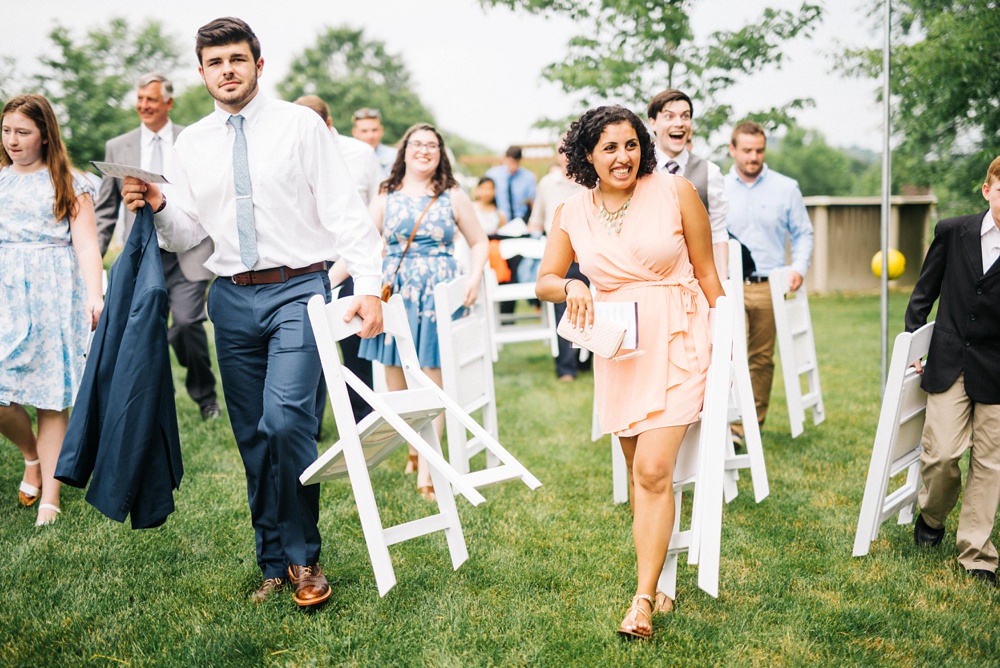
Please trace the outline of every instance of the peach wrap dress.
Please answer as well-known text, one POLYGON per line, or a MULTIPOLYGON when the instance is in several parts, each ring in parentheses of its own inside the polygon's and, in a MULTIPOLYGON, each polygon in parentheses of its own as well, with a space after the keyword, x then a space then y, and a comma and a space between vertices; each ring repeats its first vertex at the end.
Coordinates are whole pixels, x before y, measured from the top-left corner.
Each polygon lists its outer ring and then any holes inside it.
POLYGON ((651 429, 695 423, 703 406, 710 349, 709 305, 694 275, 682 227, 678 196, 672 175, 657 172, 639 179, 619 235, 608 231, 598 219, 593 190, 577 193, 563 204, 559 225, 568 234, 582 271, 596 288, 597 302, 633 301, 638 303, 638 346, 645 354, 618 362, 594 356, 595 400, 602 432, 631 437, 651 429))

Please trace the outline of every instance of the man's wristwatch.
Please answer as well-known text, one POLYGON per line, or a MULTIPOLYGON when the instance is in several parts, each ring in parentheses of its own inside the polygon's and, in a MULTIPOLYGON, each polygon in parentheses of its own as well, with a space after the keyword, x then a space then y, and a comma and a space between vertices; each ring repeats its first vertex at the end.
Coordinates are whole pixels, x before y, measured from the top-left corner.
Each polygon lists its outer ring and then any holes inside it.
POLYGON ((161 193, 161 202, 160 206, 152 213, 156 214, 160 213, 164 208, 165 207, 167 202, 167 198, 163 195, 161 193))

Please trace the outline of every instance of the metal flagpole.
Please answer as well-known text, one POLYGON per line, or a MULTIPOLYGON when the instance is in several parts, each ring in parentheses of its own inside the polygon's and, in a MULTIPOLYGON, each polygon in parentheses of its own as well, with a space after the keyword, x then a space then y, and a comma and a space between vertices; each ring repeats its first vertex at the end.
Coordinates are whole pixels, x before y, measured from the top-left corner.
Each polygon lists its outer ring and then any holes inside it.
POLYGON ((887 377, 889 339, 888 322, 888 270, 891 181, 891 165, 890 142, 891 129, 890 106, 890 42, 891 20, 891 0, 884 0, 883 86, 882 102, 883 110, 882 190, 881 219, 881 278, 880 282, 881 304, 881 388, 884 395, 887 377))

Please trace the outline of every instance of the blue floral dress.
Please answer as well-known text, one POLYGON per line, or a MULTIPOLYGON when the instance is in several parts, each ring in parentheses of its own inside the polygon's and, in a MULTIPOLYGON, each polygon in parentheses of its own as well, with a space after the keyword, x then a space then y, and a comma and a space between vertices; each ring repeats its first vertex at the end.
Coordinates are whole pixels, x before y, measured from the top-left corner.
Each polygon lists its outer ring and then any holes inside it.
MULTIPOLYGON (((71 239, 68 219, 57 221, 53 217, 54 191, 47 168, 30 174, 17 174, 7 167, 0 169, 0 405, 25 404, 44 409, 61 410, 72 405, 82 377, 90 328, 86 313, 86 289, 71 239)), ((72 182, 76 194, 88 193, 93 197, 96 191, 84 175, 74 173, 72 182)))
MULTIPOLYGON (((440 368, 440 362, 434 292, 435 284, 453 279, 456 275, 456 264, 454 256, 454 241, 457 230, 449 192, 444 192, 437 199, 422 220, 411 245, 393 282, 393 294, 399 294, 403 300, 421 367, 440 368)), ((429 195, 413 196, 394 191, 388 195, 382 231, 387 250, 383 263, 383 284, 392 279, 415 223, 431 199, 429 195)), ((384 334, 371 339, 362 339, 359 355, 365 359, 376 361, 388 366, 402 366, 394 340, 387 342, 384 334)))

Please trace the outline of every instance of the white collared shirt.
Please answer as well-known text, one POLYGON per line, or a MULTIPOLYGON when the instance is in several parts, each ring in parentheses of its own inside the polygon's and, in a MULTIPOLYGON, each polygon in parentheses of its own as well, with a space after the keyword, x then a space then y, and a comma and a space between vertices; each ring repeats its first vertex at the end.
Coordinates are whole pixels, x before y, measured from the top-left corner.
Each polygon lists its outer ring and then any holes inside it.
MULTIPOLYGON (((708 172, 707 177, 707 189, 708 211, 711 227, 713 244, 728 243, 728 234, 726 221, 729 203, 725 190, 725 180, 720 168, 714 162, 706 160, 708 172)), ((676 175, 685 176, 691 153, 686 148, 675 157, 671 158, 654 144, 657 162, 657 171, 667 171, 666 167, 667 161, 674 160, 680 167, 676 175)))
MULTIPOLYGON (((331 132, 316 113, 306 107, 268 98, 259 92, 241 111, 246 138, 258 255, 254 270, 286 266, 297 268, 343 256, 355 281, 355 295, 379 295, 381 280, 381 239, 353 182, 331 132)), ((213 113, 185 129, 174 145, 174 180, 164 190, 169 204, 154 218, 164 249, 177 252, 191 248, 209 235, 216 247, 204 266, 223 278, 247 270, 240 260, 233 171, 233 146, 236 132, 228 122, 230 114, 217 107, 213 113)))
POLYGON ((986 273, 1000 255, 1000 228, 998 228, 991 211, 988 210, 984 217, 981 228, 981 246, 983 265, 983 272, 986 273))
POLYGON ((162 167, 162 174, 167 175, 168 181, 173 165, 173 154, 174 132, 172 121, 168 119, 167 123, 159 131, 155 133, 144 125, 140 123, 140 168, 149 171, 151 166, 151 158, 154 136, 160 136, 162 144, 161 148, 163 160, 162 167))

